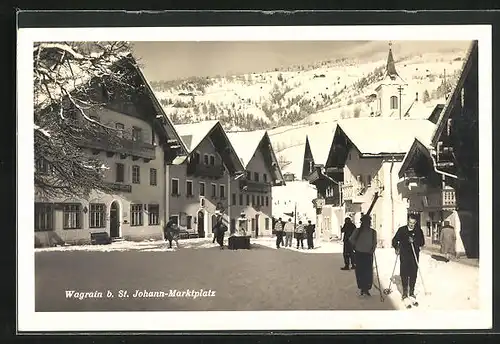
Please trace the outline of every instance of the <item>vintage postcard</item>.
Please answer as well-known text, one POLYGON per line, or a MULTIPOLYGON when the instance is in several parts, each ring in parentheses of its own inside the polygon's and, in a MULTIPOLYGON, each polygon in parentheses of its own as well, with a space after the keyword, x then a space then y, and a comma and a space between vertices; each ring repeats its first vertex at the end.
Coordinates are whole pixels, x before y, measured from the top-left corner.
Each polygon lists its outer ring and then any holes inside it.
POLYGON ((18 206, 27 211, 18 214, 18 331, 97 331, 348 330, 486 329, 492 327, 492 250, 491 187, 492 59, 490 26, 161 27, 157 28, 18 29, 18 206))

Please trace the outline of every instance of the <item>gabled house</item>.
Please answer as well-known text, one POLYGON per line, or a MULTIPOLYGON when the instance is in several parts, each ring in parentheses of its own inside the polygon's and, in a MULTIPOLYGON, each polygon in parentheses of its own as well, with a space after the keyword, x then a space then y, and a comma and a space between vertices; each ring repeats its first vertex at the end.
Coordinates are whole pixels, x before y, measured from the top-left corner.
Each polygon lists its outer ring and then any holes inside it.
POLYGON ((284 179, 275 154, 267 131, 259 131, 227 133, 229 138, 245 170, 245 175, 237 179, 231 181, 231 187, 230 202, 231 214, 230 227, 233 232, 236 228, 236 220, 243 212, 250 223, 247 228, 251 229, 251 235, 255 237, 272 235, 272 211, 273 187, 285 185, 284 179))
POLYGON ((413 119, 371 118, 346 119, 339 122, 334 135, 325 168, 325 172, 335 174, 332 178, 341 185, 341 200, 343 208, 345 214, 354 218, 354 222, 358 225, 361 214, 367 212, 376 191, 381 196, 372 211, 372 225, 379 233, 379 244, 383 247, 389 246, 395 230, 406 223, 407 215, 407 204, 404 196, 398 188, 399 179, 397 173, 404 157, 409 148, 416 137, 428 142, 436 126, 428 120, 413 119))
POLYGON ((446 221, 454 227, 458 238, 456 248, 457 253, 465 252, 468 257, 476 259, 479 255, 479 215, 478 211, 479 203, 479 168, 478 96, 478 44, 476 40, 471 44, 463 64, 460 77, 452 93, 439 115, 432 116, 436 126, 430 141, 415 140, 405 157, 398 175, 405 180, 404 186, 409 194, 410 209, 420 215, 420 222, 426 236, 427 244, 439 246, 439 237, 441 228, 446 221))
POLYGON ((229 228, 231 218, 239 215, 232 214, 230 205, 231 185, 231 180, 238 176, 243 177, 245 173, 244 167, 219 121, 206 121, 196 123, 177 125, 175 127, 188 151, 188 156, 176 158, 167 171, 167 194, 170 198, 169 217, 181 226, 191 232, 197 233, 199 237, 209 237, 213 235, 212 229, 216 219, 216 213, 220 212, 229 228))
MULTIPOLYGON (((188 155, 186 150, 169 119, 164 113, 151 88, 132 56, 128 55, 115 63, 112 68, 130 71, 130 82, 135 86, 128 102, 111 97, 99 85, 99 81, 95 83, 96 94, 103 98, 106 105, 92 114, 92 119, 117 129, 117 144, 104 134, 93 137, 82 137, 80 146, 89 154, 100 159, 105 167, 105 181, 113 191, 110 195, 95 191, 91 193, 89 198, 75 197, 60 199, 46 199, 35 190, 35 245, 40 246, 59 244, 77 244, 90 242, 91 234, 103 234, 114 239, 142 240, 148 238, 161 239, 163 235, 162 227, 167 216, 167 201, 165 195, 165 180, 163 176, 168 166, 178 155, 188 155)), ((35 168, 43 173, 51 173, 44 161, 35 161, 35 168)), ((85 121, 79 112, 75 110, 72 117, 74 122, 85 121)))

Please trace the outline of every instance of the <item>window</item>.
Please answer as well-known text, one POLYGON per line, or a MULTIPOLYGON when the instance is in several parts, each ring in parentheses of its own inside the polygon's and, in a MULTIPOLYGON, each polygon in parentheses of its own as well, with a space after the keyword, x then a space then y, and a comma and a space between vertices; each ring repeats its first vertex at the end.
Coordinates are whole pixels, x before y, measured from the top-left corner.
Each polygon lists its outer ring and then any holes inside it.
POLYGON ((309 173, 312 173, 313 171, 313 161, 310 161, 309 164, 309 173))
POLYGON ((80 222, 81 206, 80 204, 64 204, 63 207, 63 229, 77 229, 81 228, 80 226, 81 220, 80 222))
POLYGON ((251 172, 250 171, 246 171, 246 178, 247 180, 251 180, 251 172))
POLYGON ((390 109, 398 109, 398 97, 394 96, 391 96, 390 99, 390 109))
POLYGON ((209 164, 209 158, 208 154, 204 154, 204 164, 207 165, 209 164))
POLYGON ((269 229, 270 224, 270 220, 269 218, 265 218, 265 230, 269 230, 270 228, 269 229))
POLYGON ((226 198, 225 191, 225 185, 220 185, 219 188, 219 195, 221 199, 225 199, 226 198))
POLYGON ((179 180, 177 179, 172 178, 171 183, 171 194, 175 196, 176 196, 180 195, 179 190, 179 180))
POLYGON ((194 156, 194 160, 196 163, 197 164, 201 164, 201 157, 199 152, 195 152, 194 156))
POLYGON ((149 204, 148 207, 148 224, 151 225, 159 225, 159 205, 157 204, 149 204))
POLYGON ((243 194, 239 194, 239 205, 242 206, 243 204, 243 194))
POLYGON ((259 173, 258 172, 254 172, 254 180, 258 182, 259 180, 259 173))
POLYGON ((267 175, 265 172, 263 175, 263 181, 266 182, 267 182, 267 175))
POLYGON ((53 229, 53 208, 52 204, 44 203, 35 203, 35 231, 49 231, 53 229))
POLYGON ((256 195, 252 195, 252 205, 256 205, 255 196, 256 195))
POLYGON ((367 175, 367 186, 371 186, 372 181, 372 177, 371 175, 367 175))
POLYGON ((200 196, 205 196, 205 184, 204 182, 200 182, 199 186, 199 190, 200 192, 199 191, 200 196))
POLYGON ((265 206, 268 207, 269 205, 269 198, 267 195, 265 198, 265 206))
POLYGON ((192 217, 191 215, 187 215, 186 218, 186 226, 188 230, 191 229, 192 229, 192 217))
POLYGON ((246 204, 247 206, 250 205, 250 195, 247 194, 246 197, 246 204))
POLYGON ((133 127, 132 130, 132 140, 135 141, 142 141, 142 129, 137 127, 133 127))
POLYGON ((191 181, 186 181, 186 196, 191 197, 189 196, 193 196, 193 182, 191 181))
POLYGON ((215 165, 215 156, 211 155, 210 156, 210 165, 213 165, 211 166, 215 165))
POLYGON ((133 165, 132 168, 132 183, 136 184, 140 184, 140 166, 136 165, 133 165))
POLYGON ((116 163, 116 182, 124 182, 124 164, 120 163, 116 163))
POLYGON ((211 190, 212 188, 211 195, 213 198, 217 197, 217 189, 216 184, 211 184, 211 190))
POLYGON ((42 174, 47 174, 49 170, 47 161, 45 159, 41 158, 41 159, 36 160, 35 167, 37 172, 38 172, 42 174))
POLYGON ((142 204, 132 204, 131 207, 131 226, 141 226, 143 225, 143 221, 142 204))
POLYGON ((104 220, 105 216, 105 205, 103 204, 92 204, 92 202, 89 206, 90 210, 89 212, 90 220, 89 218, 90 228, 105 228, 105 224, 104 220))
POLYGON ((260 196, 260 205, 262 205, 263 207, 264 203, 264 196, 260 196))
POLYGON ((232 196, 231 205, 235 205, 237 204, 237 200, 236 193, 233 193, 232 196))
POLYGON ((173 221, 173 223, 176 223, 174 224, 179 225, 179 216, 177 215, 172 215, 169 217, 169 221, 173 221))
POLYGON ((117 130, 117 136, 121 138, 123 137, 123 133, 124 129, 125 129, 124 124, 120 123, 115 123, 115 127, 117 130))
POLYGON ((157 184, 157 170, 153 168, 150 168, 150 185, 156 186, 157 184))

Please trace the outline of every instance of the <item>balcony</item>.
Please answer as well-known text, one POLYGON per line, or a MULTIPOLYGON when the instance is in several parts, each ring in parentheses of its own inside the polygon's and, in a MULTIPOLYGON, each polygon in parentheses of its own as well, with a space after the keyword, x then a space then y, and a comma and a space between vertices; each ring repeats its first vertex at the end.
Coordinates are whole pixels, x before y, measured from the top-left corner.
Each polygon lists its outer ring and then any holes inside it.
POLYGON ((187 170, 187 175, 191 176, 200 177, 205 177, 209 178, 218 179, 222 178, 224 174, 224 169, 223 165, 209 165, 193 163, 189 163, 187 170))
POLYGON ((427 208, 432 208, 442 210, 446 209, 453 210, 457 207, 456 198, 456 194, 454 189, 450 187, 447 187, 441 190, 436 191, 424 196, 424 206, 427 208))
POLYGON ((111 182, 105 182, 105 185, 109 188, 114 191, 126 193, 131 193, 132 191, 132 186, 128 184, 115 183, 111 182))
POLYGON ((271 185, 267 182, 262 182, 247 180, 240 180, 239 183, 240 190, 248 192, 266 193, 271 191, 271 185))
POLYGON ((339 206, 340 204, 340 200, 338 196, 329 196, 325 198, 325 204, 328 205, 339 206))
POLYGON ((108 134, 102 133, 87 138, 83 138, 81 142, 81 147, 87 148, 134 156, 141 158, 152 160, 156 158, 155 146, 153 144, 140 141, 135 141, 129 138, 111 137, 108 134))

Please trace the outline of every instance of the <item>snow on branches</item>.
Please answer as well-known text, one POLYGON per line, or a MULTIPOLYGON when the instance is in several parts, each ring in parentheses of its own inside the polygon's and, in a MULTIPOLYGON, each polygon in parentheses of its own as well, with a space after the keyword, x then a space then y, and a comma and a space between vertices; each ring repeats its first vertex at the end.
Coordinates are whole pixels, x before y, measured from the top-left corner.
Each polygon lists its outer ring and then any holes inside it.
POLYGON ((132 94, 138 88, 134 81, 134 68, 130 68, 129 47, 128 42, 69 42, 47 43, 34 43, 33 51, 34 109, 35 186, 38 192, 49 197, 70 196, 86 196, 93 190, 110 191, 104 180, 105 167, 98 157, 84 151, 81 147, 82 140, 90 140, 99 136, 107 136, 111 144, 119 142, 116 129, 95 119, 99 110, 119 94, 132 94), (129 68, 120 68, 122 60, 129 68))

